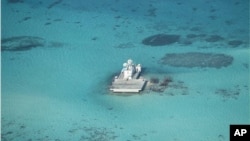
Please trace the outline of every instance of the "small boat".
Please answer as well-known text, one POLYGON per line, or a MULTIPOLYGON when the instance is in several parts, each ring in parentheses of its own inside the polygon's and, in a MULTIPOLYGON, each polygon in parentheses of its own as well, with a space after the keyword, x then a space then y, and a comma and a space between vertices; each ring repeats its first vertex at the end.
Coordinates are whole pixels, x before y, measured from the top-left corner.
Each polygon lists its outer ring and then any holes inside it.
POLYGON ((130 59, 128 59, 127 62, 123 63, 123 67, 119 76, 115 76, 114 80, 113 80, 111 85, 110 90, 114 92, 120 92, 129 93, 129 92, 133 93, 137 93, 143 90, 144 87, 147 82, 145 79, 140 76, 142 69, 142 68, 141 64, 134 64, 132 60, 130 59))

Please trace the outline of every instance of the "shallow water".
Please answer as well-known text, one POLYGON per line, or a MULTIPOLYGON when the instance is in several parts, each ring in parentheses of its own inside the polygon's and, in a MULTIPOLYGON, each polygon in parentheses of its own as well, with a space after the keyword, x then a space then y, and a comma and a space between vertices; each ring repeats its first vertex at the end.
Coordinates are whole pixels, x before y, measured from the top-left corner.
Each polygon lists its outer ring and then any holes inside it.
MULTIPOLYGON (((32 141, 36 140, 57 141, 75 140, 122 141, 140 140, 145 141, 157 140, 182 141, 186 140, 201 141, 224 141, 229 140, 229 124, 249 124, 249 28, 248 14, 249 9, 247 0, 241 1, 227 0, 201 2, 196 0, 191 2, 173 1, 127 1, 111 0, 103 2, 73 0, 69 2, 57 0, 53 1, 48 0, 36 2, 29 0, 14 3, 10 3, 2 0, 2 50, 1 55, 2 59, 1 106, 1 140, 6 141, 17 141, 21 140, 32 141), (119 73, 123 62, 131 58, 137 63, 141 63, 144 69, 143 76, 148 79, 155 77, 161 80, 168 76, 173 80, 163 92, 153 92, 147 87, 143 93, 132 95, 116 95, 108 91, 112 78, 119 73), (160 60, 168 53, 186 53, 188 52, 224 54, 234 57, 232 63, 225 67, 177 67, 161 64, 160 60), (147 37, 163 33, 180 35, 180 40, 171 44, 160 46, 143 45, 142 41, 147 37), (213 35, 217 35, 223 39, 216 41, 206 40, 213 35), (240 45, 231 45, 227 42, 235 40, 240 41, 240 45), (37 45, 38 41, 36 37, 42 38, 42 43, 37 45), (187 38, 191 34, 198 36, 194 38, 187 38), (13 40, 20 36, 22 40, 13 40)), ((189 57, 190 61, 197 58, 189 57)))

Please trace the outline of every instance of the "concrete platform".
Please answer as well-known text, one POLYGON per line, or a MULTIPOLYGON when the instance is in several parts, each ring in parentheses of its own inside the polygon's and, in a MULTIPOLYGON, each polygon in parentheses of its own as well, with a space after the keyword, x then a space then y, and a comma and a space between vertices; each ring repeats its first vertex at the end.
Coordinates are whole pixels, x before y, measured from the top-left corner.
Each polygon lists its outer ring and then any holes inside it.
POLYGON ((143 79, 132 79, 128 80, 120 79, 115 79, 112 83, 112 84, 110 88, 111 91, 116 92, 129 92, 134 93, 132 92, 136 93, 141 92, 139 91, 143 90, 144 86, 146 85, 147 81, 143 79))
POLYGON ((130 92, 133 93, 137 93, 143 90, 144 87, 147 82, 144 78, 140 77, 140 74, 142 70, 141 64, 137 64, 137 65, 133 63, 132 59, 128 59, 127 62, 123 63, 123 67, 121 71, 119 76, 115 76, 115 78, 112 83, 110 87, 110 90, 114 92, 122 92, 126 93, 130 92))

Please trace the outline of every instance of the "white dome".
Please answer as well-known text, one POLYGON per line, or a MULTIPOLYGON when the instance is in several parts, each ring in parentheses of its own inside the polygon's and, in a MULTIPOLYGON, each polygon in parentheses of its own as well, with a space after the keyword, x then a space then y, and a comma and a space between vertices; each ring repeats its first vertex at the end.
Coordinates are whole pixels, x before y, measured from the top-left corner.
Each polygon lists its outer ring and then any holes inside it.
POLYGON ((133 63, 132 59, 128 59, 127 63, 129 64, 127 65, 131 65, 133 63))
POLYGON ((127 63, 123 63, 123 67, 127 67, 127 63))

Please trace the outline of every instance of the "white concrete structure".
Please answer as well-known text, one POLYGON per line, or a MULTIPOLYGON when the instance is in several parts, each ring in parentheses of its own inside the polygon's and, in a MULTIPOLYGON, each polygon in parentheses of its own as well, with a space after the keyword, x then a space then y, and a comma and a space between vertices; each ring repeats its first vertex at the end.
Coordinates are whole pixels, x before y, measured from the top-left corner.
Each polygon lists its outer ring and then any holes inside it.
POLYGON ((110 88, 111 91, 116 92, 140 92, 144 87, 147 81, 142 78, 139 78, 142 70, 141 64, 135 65, 131 59, 128 59, 128 61, 124 63, 123 64, 123 68, 121 71, 120 75, 115 77, 110 88))

